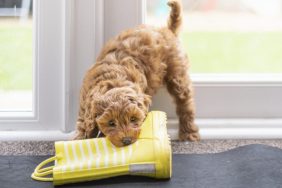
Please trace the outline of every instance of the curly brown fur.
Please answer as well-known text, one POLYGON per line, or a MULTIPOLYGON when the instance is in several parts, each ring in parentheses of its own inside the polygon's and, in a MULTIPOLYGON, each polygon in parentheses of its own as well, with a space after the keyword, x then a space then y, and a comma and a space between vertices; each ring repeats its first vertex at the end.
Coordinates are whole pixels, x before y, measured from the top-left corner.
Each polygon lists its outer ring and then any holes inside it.
POLYGON ((168 3, 172 10, 170 13, 170 18, 168 20, 168 28, 176 35, 178 35, 180 28, 180 27, 182 23, 182 14, 181 1, 179 0, 170 0, 168 3))
POLYGON ((198 132, 198 128, 194 123, 194 108, 191 82, 187 74, 188 68, 188 59, 185 53, 181 50, 177 36, 181 21, 181 6, 179 1, 175 0, 171 0, 168 4, 171 8, 170 18, 168 22, 168 27, 160 28, 151 27, 144 25, 123 32, 105 45, 97 59, 96 64, 91 67, 86 74, 81 88, 79 117, 77 123, 77 134, 75 139, 82 139, 96 137, 99 131, 110 139, 113 144, 117 146, 123 146, 135 142, 139 135, 140 131, 140 126, 145 118, 151 101, 151 96, 155 94, 162 84, 166 85, 169 92, 172 95, 177 106, 177 113, 179 117, 180 128, 179 129, 179 138, 182 140, 196 141, 200 139, 198 132))

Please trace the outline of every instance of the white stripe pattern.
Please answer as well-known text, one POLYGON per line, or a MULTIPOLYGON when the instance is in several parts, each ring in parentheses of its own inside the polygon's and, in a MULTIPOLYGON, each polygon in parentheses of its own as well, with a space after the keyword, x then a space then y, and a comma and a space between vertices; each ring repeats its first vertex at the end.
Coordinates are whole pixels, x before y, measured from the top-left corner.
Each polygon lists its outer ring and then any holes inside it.
MULTIPOLYGON (((75 143, 73 142, 71 142, 72 149, 72 153, 74 157, 74 164, 78 164, 77 163, 78 161, 78 159, 75 149, 75 143)), ((74 169, 74 165, 73 166, 73 171, 74 169)))
POLYGON ((87 160, 86 159, 84 151, 82 144, 82 141, 79 141, 80 152, 81 152, 82 157, 82 161, 80 165, 81 165, 80 168, 81 170, 83 167, 83 162, 87 160))
MULTIPOLYGON (((67 164, 70 164, 70 158, 67 147, 67 143, 65 141, 64 144, 64 151, 66 156, 67 164)), ((62 168, 62 171, 65 172, 66 170, 66 166, 65 164, 62 168)))
POLYGON ((101 155, 97 141, 98 140, 93 139, 95 145, 96 151, 96 155, 97 153, 96 158, 96 168, 100 167, 99 166, 100 158, 101 155))
POLYGON ((125 162, 125 153, 124 148, 121 148, 122 159, 122 163, 124 166, 125 162))
POLYGON ((102 141, 105 153, 105 157, 104 155, 105 159, 105 167, 108 167, 109 155, 109 154, 106 143, 105 139, 102 140, 102 141))
POLYGON ((91 167, 92 162, 94 157, 93 156, 93 151, 90 144, 90 140, 88 139, 86 142, 88 151, 90 158, 88 161, 88 169, 92 168, 91 167))
POLYGON ((129 145, 128 159, 129 160, 132 154, 132 145, 129 145))
POLYGON ((113 152, 113 164, 116 165, 117 165, 117 156, 116 147, 111 143, 112 148, 113 152))

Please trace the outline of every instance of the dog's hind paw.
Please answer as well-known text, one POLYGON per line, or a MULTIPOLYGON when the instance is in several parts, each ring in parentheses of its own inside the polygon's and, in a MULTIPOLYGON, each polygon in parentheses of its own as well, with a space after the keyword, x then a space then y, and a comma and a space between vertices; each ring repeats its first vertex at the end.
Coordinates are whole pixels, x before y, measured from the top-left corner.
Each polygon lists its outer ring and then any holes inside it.
POLYGON ((180 131, 179 136, 179 140, 182 141, 190 141, 194 142, 202 140, 201 139, 199 132, 187 133, 188 132, 182 133, 180 131))

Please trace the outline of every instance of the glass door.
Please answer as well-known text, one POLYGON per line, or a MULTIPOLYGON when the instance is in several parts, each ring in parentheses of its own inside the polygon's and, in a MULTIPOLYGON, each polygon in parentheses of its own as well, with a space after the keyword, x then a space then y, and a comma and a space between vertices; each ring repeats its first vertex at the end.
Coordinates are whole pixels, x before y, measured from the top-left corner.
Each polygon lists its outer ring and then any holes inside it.
MULTIPOLYGON (((251 78, 254 73, 258 74, 267 73, 269 74, 282 73, 282 0, 243 0, 245 1, 231 0, 227 1, 221 0, 183 0, 183 26, 180 39, 191 60, 191 73, 219 74, 241 73, 246 74, 251 78)), ((147 16, 146 23, 153 25, 166 25, 166 19, 169 10, 165 0, 149 0, 147 3, 147 16)))
POLYGON ((33 108, 33 36, 33 4, 32 0, 20 0, 16 1, 0 1, 0 112, 32 112, 33 108))

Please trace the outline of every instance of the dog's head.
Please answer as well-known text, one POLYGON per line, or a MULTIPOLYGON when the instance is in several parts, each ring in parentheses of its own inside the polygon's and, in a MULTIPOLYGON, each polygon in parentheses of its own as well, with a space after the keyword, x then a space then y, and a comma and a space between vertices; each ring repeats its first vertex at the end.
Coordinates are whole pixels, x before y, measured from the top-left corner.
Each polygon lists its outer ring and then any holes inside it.
POLYGON ((118 88, 114 88, 105 93, 105 95, 101 96, 94 100, 96 112, 95 118, 100 130, 114 145, 119 147, 127 145, 134 143, 137 139, 140 133, 141 129, 141 125, 145 118, 148 111, 148 108, 151 102, 151 97, 145 94, 138 94, 134 89, 125 87, 118 88))

